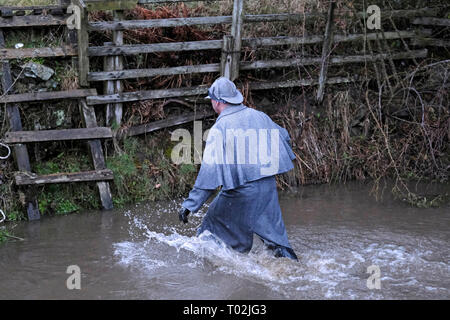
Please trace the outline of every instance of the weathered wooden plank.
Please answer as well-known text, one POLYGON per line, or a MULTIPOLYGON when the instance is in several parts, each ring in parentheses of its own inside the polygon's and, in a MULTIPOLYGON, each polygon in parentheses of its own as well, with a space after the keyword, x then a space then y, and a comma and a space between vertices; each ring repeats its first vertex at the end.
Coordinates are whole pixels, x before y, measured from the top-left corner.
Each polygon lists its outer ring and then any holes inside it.
POLYGON ((414 24, 421 25, 426 25, 441 26, 450 27, 450 19, 437 18, 431 17, 420 17, 415 19, 414 19, 412 23, 414 24))
POLYGON ((244 17, 244 10, 243 8, 244 4, 244 0, 234 0, 233 9, 232 21, 231 32, 233 43, 232 48, 231 59, 230 80, 233 81, 239 77, 239 67, 241 51, 242 39, 241 33, 244 17))
MULTIPOLYGON (((88 144, 91 153, 91 157, 94 167, 97 171, 106 169, 106 165, 103 151, 100 139, 90 140, 89 139, 88 144)), ((81 112, 84 124, 86 128, 97 128, 97 122, 94 108, 87 105, 85 99, 80 99, 79 104, 80 114, 81 112)), ((109 183, 104 181, 100 181, 102 182, 97 182, 97 186, 99 193, 100 198, 103 208, 108 210, 113 208, 113 204, 111 192, 109 183)))
MULTIPOLYGON (((104 73, 110 75, 114 70, 114 57, 110 56, 106 56, 105 58, 104 56, 104 68, 105 72, 97 72, 102 74, 104 73)), ((106 124, 107 126, 111 126, 113 118, 113 110, 114 106, 111 104, 107 104, 106 107, 106 124)), ((103 85, 104 90, 103 93, 108 95, 110 94, 114 94, 114 82, 112 81, 105 81, 103 85)), ((99 78, 99 80, 95 80, 90 76, 94 73, 88 73, 88 80, 91 81, 96 81, 111 80, 109 79, 105 79, 99 78)), ((105 43, 105 45, 110 45, 113 43, 105 43)))
MULTIPOLYGON (((243 46, 250 47, 275 46, 282 45, 291 45, 314 44, 321 43, 325 40, 323 35, 310 35, 312 36, 296 37, 283 36, 273 37, 251 38, 243 38, 242 41, 243 46)), ((367 33, 363 34, 351 34, 347 35, 335 34, 333 36, 333 43, 370 40, 376 40, 380 38, 379 33, 367 33)), ((420 34, 425 35, 431 34, 431 30, 421 30, 420 33, 414 31, 384 32, 385 37, 387 40, 391 40, 403 38, 412 38, 416 37, 420 34)))
MULTIPOLYGON (((248 23, 265 22, 287 22, 296 23, 306 21, 304 20, 313 22, 317 19, 322 19, 327 18, 327 14, 317 13, 306 13, 302 14, 292 13, 285 13, 281 14, 269 14, 247 15, 244 16, 244 22, 248 23)), ((420 8, 422 9, 400 10, 385 10, 381 11, 381 17, 382 21, 392 18, 410 18, 427 15, 432 16, 437 15, 442 8, 420 8)), ((353 11, 343 10, 335 14, 335 17, 341 17, 356 16, 357 18, 366 19, 369 15, 365 12, 357 12, 356 15, 353 11)))
POLYGON ((73 0, 73 3, 80 8, 80 27, 77 31, 78 51, 78 74, 79 82, 81 86, 88 86, 88 82, 87 75, 89 71, 89 60, 88 49, 89 45, 88 24, 88 13, 85 4, 83 0, 73 0))
POLYGON ((0 17, 0 28, 7 28, 28 27, 34 27, 53 26, 66 25, 66 21, 69 15, 56 16, 50 15, 27 15, 23 16, 14 16, 10 18, 0 17))
POLYGON ((205 40, 203 41, 182 42, 168 43, 161 43, 141 45, 128 45, 109 47, 99 46, 90 47, 88 50, 89 56, 101 56, 132 55, 137 54, 161 52, 178 51, 190 51, 214 49, 221 49, 222 45, 222 40, 205 40))
POLYGON ((111 138, 112 134, 111 129, 107 127, 97 127, 95 128, 84 128, 72 129, 50 130, 28 131, 15 131, 6 133, 4 141, 11 144, 18 143, 30 143, 35 142, 56 141, 79 140, 98 139, 111 138))
MULTIPOLYGON (((40 219, 40 215, 39 208, 36 196, 36 190, 31 188, 25 192, 25 204, 27 212, 27 216, 30 221, 40 219)), ((31 171, 31 168, 27 146, 20 144, 14 146, 14 156, 19 170, 22 171, 27 172, 31 171)), ((13 84, 9 62, 5 61, 0 64, 2 68, 1 71, 2 75, 1 80, 3 94, 1 96, 6 96, 11 93, 14 93, 13 84)), ((11 131, 22 131, 22 124, 20 116, 19 107, 17 104, 6 104, 6 110, 8 117, 11 131)), ((0 28, 0 48, 4 48, 5 44, 3 32, 0 28)))
MULTIPOLYGON (((183 26, 221 24, 227 24, 232 23, 234 16, 210 16, 208 17, 198 17, 176 18, 160 19, 138 20, 112 21, 93 22, 89 23, 89 30, 94 31, 117 30, 127 30, 145 28, 178 27, 183 26)), ((307 19, 313 20, 319 18, 327 17, 323 14, 310 13, 300 14, 292 14, 288 13, 280 14, 269 14, 243 15, 243 10, 239 9, 241 5, 239 4, 240 0, 238 0, 233 3, 239 11, 235 11, 238 15, 234 18, 239 18, 242 22, 249 23, 272 22, 290 22, 297 23, 307 19)), ((422 14, 426 12, 435 14, 436 10, 426 9, 421 10, 405 10, 383 11, 381 13, 382 19, 386 19, 390 17, 414 17, 422 14)), ((366 17, 366 13, 361 12, 356 15, 361 18, 366 17)), ((343 12, 339 15, 354 15, 350 12, 343 12)))
MULTIPOLYGON (((133 69, 118 71, 94 72, 88 73, 89 81, 104 81, 120 79, 127 79, 182 74, 220 72, 220 64, 215 64, 211 64, 187 66, 183 66, 167 68, 139 69, 133 69)), ((264 60, 249 62, 240 62, 240 70, 251 70, 258 69, 303 66, 317 64, 321 62, 321 57, 306 57, 304 58, 272 60, 264 60)), ((368 61, 374 61, 378 59, 384 59, 388 58, 388 54, 377 54, 375 55, 332 56, 330 58, 329 64, 358 63, 368 61)), ((403 52, 393 53, 391 57, 395 60, 402 59, 419 58, 423 58, 427 56, 427 49, 421 50, 413 50, 410 52, 403 52)), ((112 90, 106 91, 106 93, 111 94, 112 90)))
POLYGON ((204 113, 200 112, 194 112, 184 115, 174 117, 170 117, 166 119, 161 120, 142 125, 135 126, 123 129, 117 133, 116 137, 120 139, 130 136, 134 136, 151 132, 165 128, 182 124, 201 119, 208 117, 214 116, 215 113, 212 109, 204 113))
POLYGON ((223 39, 223 45, 222 49, 221 58, 220 70, 221 76, 225 77, 229 79, 231 78, 232 68, 232 61, 233 57, 232 54, 234 41, 233 40, 233 36, 231 35, 225 35, 223 39))
POLYGON ((85 3, 88 11, 113 10, 122 10, 133 9, 136 7, 138 0, 85 0, 85 3))
POLYGON ((213 64, 193 65, 175 67, 163 68, 141 69, 131 69, 116 71, 94 72, 89 72, 88 77, 89 81, 102 81, 122 79, 128 79, 159 76, 164 75, 190 74, 192 73, 202 73, 219 72, 220 67, 218 63, 213 64))
POLYGON ((117 30, 127 30, 147 28, 179 27, 182 26, 205 25, 218 24, 224 24, 232 22, 232 16, 217 16, 215 17, 199 17, 177 18, 158 19, 142 20, 107 21, 97 22, 93 22, 89 23, 89 30, 94 31, 117 30))
POLYGON ((119 94, 108 95, 87 97, 86 100, 89 105, 94 105, 111 103, 124 102, 145 100, 165 98, 174 97, 191 96, 203 94, 206 94, 209 87, 208 85, 201 85, 196 87, 184 88, 180 88, 157 90, 142 91, 132 92, 127 92, 119 94))
MULTIPOLYGON (((208 17, 198 17, 176 18, 160 19, 138 20, 114 21, 106 21, 89 23, 89 29, 93 31, 118 30, 127 30, 145 28, 176 27, 198 25, 223 24, 227 24, 232 23, 233 16, 210 16, 208 17)), ((291 22, 295 23, 303 21, 305 18, 311 20, 324 17, 323 14, 308 13, 302 14, 292 14, 288 13, 280 14, 270 14, 242 15, 243 11, 241 9, 240 11, 242 22, 249 23, 272 22, 291 22)), ((401 11, 395 12, 387 11, 382 13, 391 16, 413 16, 418 15, 415 13, 405 12, 401 11)), ((240 7, 239 0, 234 4, 240 7)), ((363 13, 359 13, 359 17, 363 17, 363 13)))
POLYGON ((0 103, 15 103, 19 102, 42 101, 50 100, 69 99, 74 99, 81 98, 89 96, 96 95, 97 93, 96 89, 77 89, 75 90, 60 91, 46 92, 36 92, 20 94, 8 95, 0 97, 0 103))
MULTIPOLYGON (((120 126, 122 118, 123 110, 122 103, 115 103, 114 106, 114 119, 116 126, 120 126)), ((115 46, 123 45, 123 31, 113 31, 113 42, 115 46)), ((123 70, 123 56, 114 56, 114 70, 118 71, 123 70)), ((119 93, 119 94, 123 92, 123 88, 121 80, 116 80, 114 83, 114 93, 119 93)), ((116 11, 112 14, 114 15, 114 20, 118 21, 123 19, 124 15, 123 11, 116 11)))
POLYGON ((333 25, 334 25, 333 19, 334 15, 334 10, 336 5, 335 1, 331 0, 328 15, 326 28, 324 38, 322 49, 321 66, 319 77, 319 86, 317 91, 316 100, 320 103, 322 102, 327 74, 330 51, 332 42, 333 25))
POLYGON ((15 11, 20 10, 24 11, 43 10, 63 9, 64 9, 68 6, 66 5, 36 5, 32 6, 0 6, 0 11, 7 10, 15 11))
MULTIPOLYGON (((390 58, 394 60, 404 59, 423 58, 427 57, 428 52, 426 48, 419 50, 414 50, 394 53, 390 55, 386 53, 370 55, 335 56, 330 56, 329 60, 329 64, 336 65, 350 63, 359 63, 375 61, 382 59, 386 59, 390 58)), ((250 70, 270 68, 292 67, 319 64, 323 58, 319 57, 306 57, 304 58, 272 60, 248 62, 241 62, 241 70, 250 70)))
MULTIPOLYGON (((302 86, 310 86, 318 84, 318 80, 312 79, 303 79, 301 80, 282 81, 278 82, 255 82, 249 83, 249 88, 252 90, 263 90, 279 88, 286 88, 302 86)), ((337 84, 354 82, 356 80, 353 78, 337 77, 327 78, 326 83, 329 84, 337 84)))
POLYGON ((62 57, 75 56, 78 54, 77 49, 71 46, 68 45, 61 47, 32 48, 12 49, 0 49, 0 60, 17 59, 31 58, 46 57, 62 57))
POLYGON ((33 173, 23 172, 19 172, 15 174, 15 180, 17 185, 35 185, 50 184, 69 183, 80 182, 99 181, 112 180, 114 179, 112 170, 107 169, 102 170, 70 173, 59 173, 47 175, 38 175, 33 173))
MULTIPOLYGON (((128 92, 120 94, 86 97, 88 105, 94 105, 118 102, 124 102, 145 100, 189 96, 201 95, 206 94, 209 87, 208 85, 203 85, 199 86, 186 88, 179 88, 159 90, 128 92)), ((306 80, 299 80, 297 81, 271 82, 257 83, 250 83, 250 88, 256 90, 283 87, 303 86, 316 84, 318 81, 306 80)), ((327 84, 343 83, 353 81, 349 78, 335 77, 327 80, 327 84)))
POLYGON ((450 47, 450 40, 443 39, 427 38, 418 38, 412 40, 412 44, 416 46, 427 46, 446 47, 450 47))
MULTIPOLYGON (((90 47, 88 51, 90 56, 132 55, 135 54, 160 52, 179 51, 189 51, 215 49, 222 49, 223 45, 223 40, 207 40, 203 41, 182 42, 166 43, 149 44, 141 45, 130 45, 106 47, 102 46, 90 47)), ((253 47, 304 44, 314 44, 323 42, 323 36, 319 35, 301 37, 274 37, 252 38, 242 38, 242 46, 253 47)), ((368 33, 366 34, 340 35, 334 35, 333 40, 334 43, 351 41, 374 40, 380 37, 375 33, 368 33)), ((385 32, 386 39, 412 38, 418 35, 415 31, 402 31, 398 32, 385 32)), ((424 34, 429 34, 430 30, 423 30, 424 34)))

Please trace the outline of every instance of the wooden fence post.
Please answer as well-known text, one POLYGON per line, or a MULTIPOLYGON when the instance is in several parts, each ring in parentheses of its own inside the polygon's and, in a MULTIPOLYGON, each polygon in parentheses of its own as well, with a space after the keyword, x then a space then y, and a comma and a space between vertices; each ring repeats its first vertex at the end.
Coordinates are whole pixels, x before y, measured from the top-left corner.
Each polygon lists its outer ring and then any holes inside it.
MULTIPOLYGON (((111 126, 113 120, 114 108, 114 104, 107 104, 106 107, 105 119, 106 121, 106 126, 111 126)), ((114 71, 114 57, 112 56, 105 56, 104 59, 104 71, 106 72, 110 71, 114 71)), ((115 89, 114 88, 114 81, 110 80, 104 82, 103 90, 103 94, 107 95, 114 94, 115 89)), ((103 46, 111 46, 114 44, 110 42, 105 42, 103 46)))
POLYGON ((242 41, 241 36, 242 26, 244 18, 244 12, 243 8, 244 0, 234 0, 231 32, 233 44, 232 45, 232 54, 230 76, 230 80, 233 81, 239 77, 240 54, 242 41))
MULTIPOLYGON (((27 216, 30 221, 40 219, 40 215, 35 188, 29 188, 25 194, 25 203, 27 212, 27 216)), ((31 168, 28 151, 26 145, 22 144, 18 144, 14 146, 14 155, 19 171, 26 172, 31 172, 31 168)), ((1 83, 3 90, 2 95, 7 95, 13 93, 13 81, 9 61, 2 61, 0 70, 2 74, 1 83)), ((10 126, 10 131, 22 131, 22 123, 18 106, 15 102, 14 104, 7 104, 6 109, 10 126)), ((5 46, 3 31, 0 28, 0 48, 4 48, 5 46)))
POLYGON ((317 92, 317 96, 316 100, 320 103, 323 101, 323 97, 326 80, 327 74, 328 64, 331 45, 333 41, 333 20, 335 4, 334 0, 330 4, 330 8, 329 8, 326 28, 325 33, 322 50, 322 57, 320 74, 319 79, 319 87, 317 92))
MULTIPOLYGON (((91 152, 92 160, 94 167, 95 171, 103 170, 107 169, 104 157, 103 148, 102 150, 101 142, 98 138, 94 140, 89 140, 88 143, 91 152)), ((79 107, 82 118, 86 128, 93 128, 97 127, 97 123, 96 118, 94 107, 87 105, 85 99, 79 99, 79 107)), ((102 206, 104 209, 108 210, 113 208, 113 204, 112 197, 109 184, 107 181, 98 181, 97 185, 102 206)))
POLYGON ((223 39, 223 43, 221 61, 220 72, 221 76, 231 79, 232 70, 233 50, 233 46, 234 42, 233 40, 233 36, 229 35, 225 35, 223 39))
MULTIPOLYGON (((114 121, 116 126, 120 127, 123 111, 123 107, 122 103, 116 103, 114 106, 114 121)), ((123 45, 123 31, 119 31, 113 30, 113 42, 115 46, 119 46, 123 45)), ((114 71, 118 71, 123 70, 123 56, 114 56, 114 71)), ((117 79, 114 83, 114 93, 123 93, 122 81, 117 79)), ((114 20, 117 21, 123 20, 124 15, 122 10, 114 10, 114 20)))
POLYGON ((73 4, 79 7, 80 11, 80 27, 77 31, 78 49, 79 82, 81 86, 88 86, 88 79, 89 65, 88 48, 89 44, 88 29, 88 13, 86 5, 83 0, 72 0, 73 4))

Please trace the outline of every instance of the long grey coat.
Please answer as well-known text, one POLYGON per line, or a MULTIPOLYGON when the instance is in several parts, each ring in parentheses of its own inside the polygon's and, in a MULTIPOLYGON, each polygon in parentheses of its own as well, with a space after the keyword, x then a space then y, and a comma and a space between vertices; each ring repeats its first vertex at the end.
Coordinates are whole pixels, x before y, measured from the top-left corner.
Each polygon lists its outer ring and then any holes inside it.
POLYGON ((198 235, 207 229, 232 248, 241 252, 247 252, 251 249, 254 233, 261 237, 265 243, 274 248, 281 247, 282 251, 281 255, 296 258, 288 239, 279 204, 276 186, 275 175, 291 170, 293 166, 292 161, 296 158, 290 146, 290 139, 287 131, 276 124, 264 113, 247 107, 243 105, 228 107, 222 111, 209 133, 200 170, 193 189, 181 206, 195 213, 219 186, 221 190, 211 204, 198 231, 198 235))

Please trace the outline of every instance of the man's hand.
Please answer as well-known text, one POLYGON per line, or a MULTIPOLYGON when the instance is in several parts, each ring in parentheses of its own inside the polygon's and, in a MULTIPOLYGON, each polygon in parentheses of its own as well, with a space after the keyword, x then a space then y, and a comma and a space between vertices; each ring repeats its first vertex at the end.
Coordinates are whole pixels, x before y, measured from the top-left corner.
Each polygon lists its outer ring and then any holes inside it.
POLYGON ((190 213, 191 212, 187 209, 183 207, 182 206, 179 212, 179 220, 183 222, 184 223, 188 223, 188 221, 187 217, 190 213))

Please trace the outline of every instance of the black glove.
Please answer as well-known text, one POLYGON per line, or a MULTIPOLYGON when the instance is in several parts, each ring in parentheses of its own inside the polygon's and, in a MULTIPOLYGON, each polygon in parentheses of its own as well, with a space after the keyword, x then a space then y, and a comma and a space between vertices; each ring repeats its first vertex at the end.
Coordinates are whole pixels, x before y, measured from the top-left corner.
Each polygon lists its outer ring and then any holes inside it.
POLYGON ((179 212, 179 220, 183 222, 184 223, 188 223, 188 221, 187 217, 190 213, 191 212, 187 209, 183 207, 182 206, 179 212))

